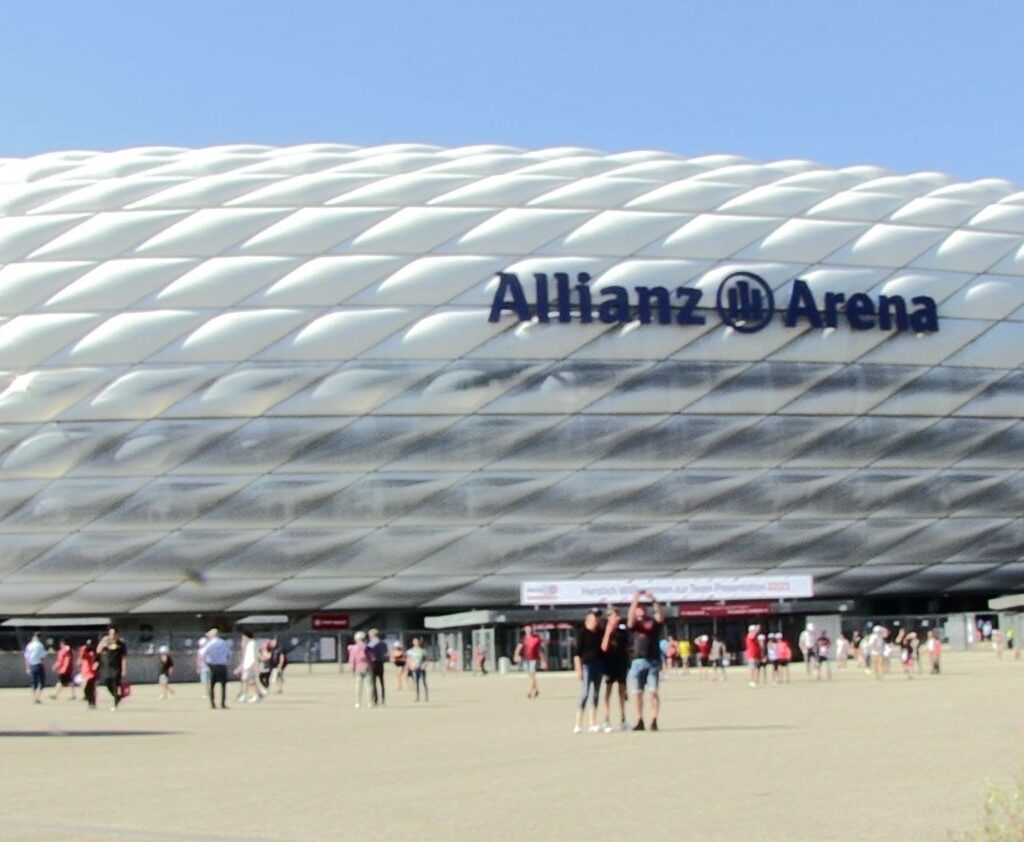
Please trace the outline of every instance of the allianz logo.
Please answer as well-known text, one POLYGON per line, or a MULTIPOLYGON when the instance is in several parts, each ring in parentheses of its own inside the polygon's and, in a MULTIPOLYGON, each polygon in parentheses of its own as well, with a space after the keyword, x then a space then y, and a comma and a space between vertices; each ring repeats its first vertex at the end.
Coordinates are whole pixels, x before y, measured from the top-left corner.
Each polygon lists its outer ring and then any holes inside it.
POLYGON ((932 297, 889 295, 847 294, 827 291, 816 293, 805 280, 795 279, 785 305, 777 309, 774 292, 764 279, 753 273, 740 271, 726 276, 719 285, 714 303, 703 303, 704 290, 688 287, 596 285, 590 275, 580 271, 572 281, 569 273, 553 272, 553 287, 547 273, 533 273, 532 300, 517 273, 498 272, 499 283, 492 302, 488 321, 499 322, 506 311, 522 322, 559 323, 587 323, 624 324, 635 319, 641 323, 678 326, 705 325, 709 312, 715 312, 722 323, 744 334, 760 331, 778 317, 786 327, 837 328, 843 323, 853 330, 882 330, 922 334, 939 332, 938 306, 932 297))

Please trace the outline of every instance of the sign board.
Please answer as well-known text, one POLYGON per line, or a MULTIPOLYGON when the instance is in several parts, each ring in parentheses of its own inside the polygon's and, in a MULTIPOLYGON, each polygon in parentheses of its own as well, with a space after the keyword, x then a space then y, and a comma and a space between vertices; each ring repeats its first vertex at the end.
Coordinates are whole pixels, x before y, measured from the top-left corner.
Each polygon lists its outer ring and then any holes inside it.
POLYGON ((636 590, 651 591, 659 602, 710 602, 724 600, 773 600, 813 597, 813 577, 805 575, 767 575, 761 576, 618 580, 527 581, 521 584, 521 605, 598 605, 606 603, 628 603, 636 590))
POLYGON ((350 627, 350 615, 346 614, 313 614, 311 620, 312 629, 319 631, 327 631, 348 630, 350 627))
POLYGON ((682 618, 717 618, 771 615, 771 603, 767 601, 747 601, 745 602, 723 603, 684 603, 679 606, 678 616, 682 618))

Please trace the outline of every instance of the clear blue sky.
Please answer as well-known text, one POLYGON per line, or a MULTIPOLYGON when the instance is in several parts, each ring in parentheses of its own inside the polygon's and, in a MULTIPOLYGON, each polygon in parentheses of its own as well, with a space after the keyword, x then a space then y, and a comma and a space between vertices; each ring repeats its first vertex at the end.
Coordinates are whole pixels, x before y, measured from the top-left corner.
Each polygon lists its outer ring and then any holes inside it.
POLYGON ((8 3, 0 17, 0 157, 64 148, 113 148, 144 144, 202 145, 238 142, 282 144, 323 140, 364 144, 414 140, 444 145, 498 142, 530 147, 570 144, 613 150, 656 148, 682 153, 732 152, 760 159, 807 157, 829 164, 878 163, 896 170, 942 169, 964 178, 998 176, 1024 183, 1024 2, 865 1, 859 2, 602 2, 439 0, 432 2, 229 2, 184 0, 172 3, 8 3))

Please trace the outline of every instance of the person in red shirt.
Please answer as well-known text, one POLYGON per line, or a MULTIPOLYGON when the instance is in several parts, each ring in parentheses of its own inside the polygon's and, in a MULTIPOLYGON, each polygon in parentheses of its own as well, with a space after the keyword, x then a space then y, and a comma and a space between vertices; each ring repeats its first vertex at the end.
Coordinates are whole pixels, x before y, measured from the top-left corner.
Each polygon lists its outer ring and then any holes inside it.
POLYGON ((700 635, 695 641, 698 654, 698 679, 704 680, 710 678, 710 671, 708 668, 710 664, 711 642, 709 635, 700 635))
POLYGON ((792 650, 790 645, 786 639, 778 632, 776 636, 778 647, 778 655, 780 666, 780 672, 782 676, 782 680, 786 683, 790 683, 790 663, 792 659, 792 650))
POLYGON ((543 651, 543 640, 534 633, 533 625, 525 625, 522 639, 515 649, 513 659, 515 663, 522 663, 524 672, 527 673, 529 681, 527 698, 534 698, 540 694, 537 682, 537 675, 538 665, 542 669, 547 669, 543 651))
POLYGON ((65 687, 70 687, 72 701, 76 699, 76 691, 73 682, 73 652, 67 639, 61 638, 57 652, 54 665, 54 670, 57 676, 57 680, 54 686, 54 691, 51 695, 51 699, 57 700, 65 687))
POLYGON ((80 675, 83 687, 83 696, 90 709, 96 709, 96 691, 97 661, 91 638, 79 650, 80 675))
POLYGON ((759 666, 762 656, 762 648, 758 636, 760 629, 759 625, 753 624, 748 627, 748 632, 745 639, 745 657, 750 673, 750 678, 749 687, 758 687, 758 678, 759 666))

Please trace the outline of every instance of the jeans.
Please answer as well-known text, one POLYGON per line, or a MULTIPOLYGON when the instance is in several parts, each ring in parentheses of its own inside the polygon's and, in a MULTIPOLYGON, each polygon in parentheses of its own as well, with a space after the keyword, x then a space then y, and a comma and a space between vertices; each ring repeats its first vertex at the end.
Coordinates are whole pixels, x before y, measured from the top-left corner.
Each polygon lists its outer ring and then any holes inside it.
POLYGON ((385 701, 384 668, 384 663, 377 661, 371 665, 372 672, 371 691, 371 700, 374 705, 379 704, 383 705, 385 701), (380 687, 379 696, 378 695, 378 682, 380 687))
POLYGON ((228 678, 228 672, 227 665, 221 664, 209 666, 210 673, 209 684, 209 692, 211 708, 215 708, 215 689, 218 684, 220 685, 220 705, 222 708, 226 707, 226 689, 228 678))
POLYGON ((45 665, 41 664, 34 664, 30 666, 30 674, 31 686, 34 691, 44 690, 45 684, 45 665))
POLYGON ((420 701, 420 687, 422 682, 424 701, 429 701, 429 693, 427 685, 427 677, 426 670, 422 667, 411 670, 415 682, 416 694, 416 701, 420 701))
POLYGON ((83 688, 84 697, 89 708, 96 708, 96 681, 95 677, 87 679, 84 683, 83 688))
POLYGON ((355 703, 356 707, 360 707, 365 703, 366 693, 366 687, 367 681, 370 677, 370 673, 366 671, 357 671, 355 674, 355 703))
POLYGON ((582 668, 582 685, 579 703, 581 711, 586 708, 588 697, 592 697, 592 705, 596 711, 599 701, 600 689, 603 677, 603 666, 601 662, 597 662, 583 663, 582 668))

